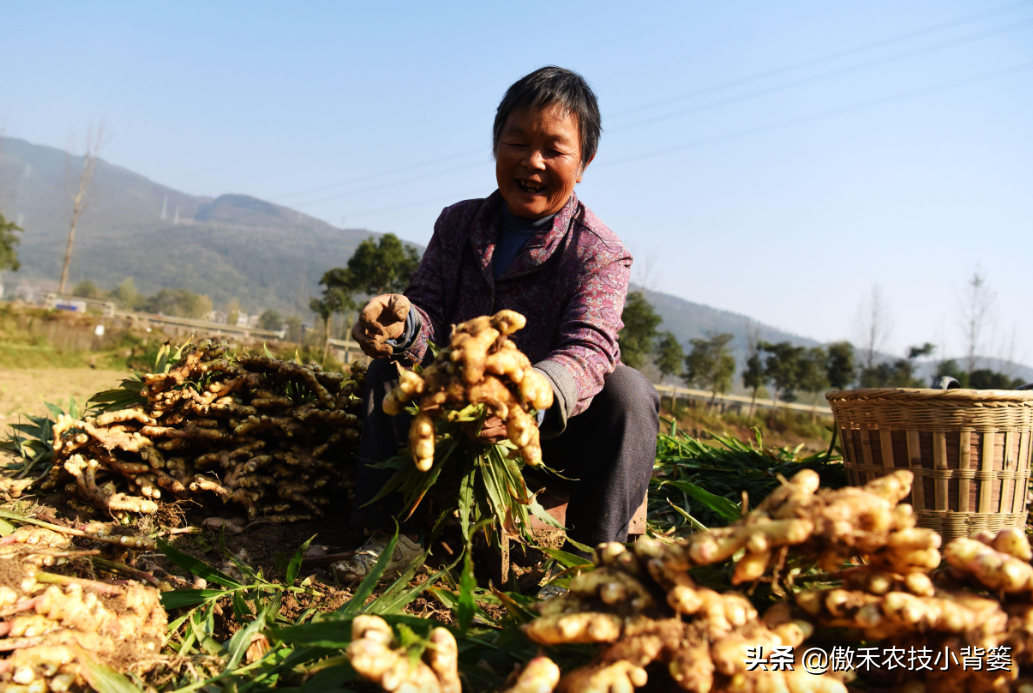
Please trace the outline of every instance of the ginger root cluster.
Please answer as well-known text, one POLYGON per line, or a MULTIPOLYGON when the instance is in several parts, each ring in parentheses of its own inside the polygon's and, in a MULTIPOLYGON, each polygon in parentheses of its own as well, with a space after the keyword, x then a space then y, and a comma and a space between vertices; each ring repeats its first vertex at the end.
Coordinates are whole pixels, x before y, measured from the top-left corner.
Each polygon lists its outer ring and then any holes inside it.
POLYGON ((536 420, 528 413, 530 408, 540 411, 547 410, 553 403, 552 389, 547 379, 533 368, 529 360, 508 337, 525 326, 525 316, 510 310, 503 310, 492 316, 481 316, 455 326, 450 342, 420 374, 404 369, 400 371, 399 385, 385 396, 382 409, 389 415, 399 415, 406 403, 415 400, 419 410, 410 427, 410 451, 418 470, 429 471, 433 466, 435 442, 435 420, 474 404, 484 404, 488 413, 506 422, 507 437, 516 447, 525 462, 533 466, 541 463, 541 448, 536 420))
POLYGON ((762 647, 767 651, 776 646, 792 651, 814 632, 810 622, 782 609, 770 610, 761 621, 756 609, 744 595, 733 592, 721 593, 698 584, 688 575, 688 559, 685 545, 667 545, 652 539, 642 539, 630 549, 616 543, 602 545, 595 554, 596 568, 571 580, 569 592, 543 603, 541 616, 524 627, 529 638, 544 645, 595 644, 601 647, 593 663, 562 675, 553 691, 630 691, 645 685, 657 674, 674 683, 679 689, 693 692, 770 690, 795 693, 804 691, 846 693, 844 682, 831 675, 813 675, 801 671, 747 671, 748 648, 762 647))
POLYGON ((872 690, 894 690, 903 693, 1000 693, 1033 691, 1033 677, 1020 677, 1020 668, 1033 666, 1033 551, 1022 529, 1008 528, 952 541, 942 549, 946 565, 941 566, 940 535, 917 525, 912 507, 900 502, 909 494, 914 475, 902 469, 859 488, 819 490, 816 473, 802 470, 731 527, 704 531, 667 543, 645 537, 630 547, 614 543, 599 545, 594 556, 594 568, 571 579, 568 592, 541 603, 540 615, 522 628, 544 650, 513 677, 512 691, 603 693, 628 692, 650 685, 699 693, 844 693, 857 676, 872 690), (806 672, 801 659, 816 632, 826 653, 836 646, 925 651, 941 658, 931 669, 901 666, 891 670, 853 669, 806 672), (771 581, 773 594, 783 597, 759 610, 746 594, 709 588, 693 569, 733 560, 732 581, 746 588, 771 581), (563 673, 548 656, 547 648, 566 645, 596 648, 591 663, 563 673), (793 669, 767 665, 776 651, 793 669), (815 565, 826 572, 806 572, 815 565))
POLYGON ((430 632, 428 645, 421 660, 411 657, 405 648, 398 647, 391 627, 381 617, 369 615, 358 615, 352 622, 352 641, 347 650, 347 655, 355 671, 377 684, 384 690, 394 693, 462 693, 458 670, 458 646, 454 637, 446 628, 437 627, 430 632))
POLYGON ((1033 569, 1028 563, 1033 554, 1022 532, 1012 529, 950 543, 944 553, 953 570, 940 572, 940 535, 918 527, 911 506, 898 503, 909 494, 913 475, 901 470, 859 488, 820 491, 816 473, 803 470, 730 527, 700 532, 670 545, 644 539, 629 549, 615 543, 598 548, 595 569, 572 580, 569 593, 544 603, 541 616, 524 628, 529 638, 542 644, 595 643, 601 647, 594 663, 563 675, 555 691, 633 690, 661 671, 683 690, 704 693, 751 691, 845 691, 855 671, 808 674, 800 664, 801 645, 819 628, 826 634, 839 633, 845 644, 928 648, 960 654, 965 647, 987 659, 993 648, 1014 653, 1015 661, 1006 671, 964 669, 960 665, 932 672, 899 671, 870 685, 909 685, 908 691, 1016 691, 1018 664, 1033 663, 1033 569), (762 618, 743 595, 700 587, 690 576, 691 568, 727 561, 737 555, 732 581, 737 584, 774 581, 787 564, 811 563, 830 571, 823 582, 838 581, 840 586, 800 590, 767 609, 762 618), (789 648, 795 671, 748 670, 749 653, 771 653, 775 647, 789 648), (1003 592, 1022 602, 1010 606, 996 597, 1003 592), (861 564, 841 570, 851 559, 861 564))
POLYGON ((43 572, 39 566, 54 564, 53 557, 74 548, 64 535, 41 528, 24 526, 5 538, 5 546, 16 550, 0 552, 0 649, 5 657, 0 660, 0 693, 60 693, 87 688, 89 673, 86 667, 88 661, 104 664, 119 671, 144 674, 160 662, 167 624, 166 613, 160 603, 158 590, 132 581, 113 584, 43 572))
POLYGON ((54 464, 43 488, 64 488, 72 507, 87 514, 96 509, 119 519, 130 513, 156 513, 162 500, 211 499, 240 506, 252 521, 262 515, 272 522, 287 522, 321 516, 332 489, 349 487, 351 470, 340 459, 357 445, 361 429, 359 401, 366 371, 354 363, 351 378, 310 366, 251 354, 229 357, 226 346, 206 341, 186 350, 169 372, 146 375, 140 393, 147 403, 78 420, 63 415, 54 427, 54 464))

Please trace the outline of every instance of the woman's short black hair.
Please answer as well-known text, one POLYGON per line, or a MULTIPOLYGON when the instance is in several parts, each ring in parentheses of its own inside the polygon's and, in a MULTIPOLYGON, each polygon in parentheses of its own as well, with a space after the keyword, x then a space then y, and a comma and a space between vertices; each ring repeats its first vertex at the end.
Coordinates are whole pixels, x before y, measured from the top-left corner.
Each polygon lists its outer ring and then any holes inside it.
POLYGON ((525 109, 538 110, 557 104, 577 118, 581 145, 581 156, 582 166, 586 165, 596 153, 601 131, 601 118, 596 96, 584 78, 576 72, 555 66, 545 66, 527 75, 510 86, 497 109, 493 127, 493 153, 497 151, 503 127, 512 111, 525 109))

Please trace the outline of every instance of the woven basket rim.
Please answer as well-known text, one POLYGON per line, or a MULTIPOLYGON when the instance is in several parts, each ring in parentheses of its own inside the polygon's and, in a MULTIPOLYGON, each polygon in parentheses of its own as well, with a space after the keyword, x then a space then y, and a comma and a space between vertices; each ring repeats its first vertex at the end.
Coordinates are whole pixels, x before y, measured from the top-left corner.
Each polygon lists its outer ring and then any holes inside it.
POLYGON ((871 388, 867 389, 827 391, 825 397, 830 403, 856 401, 871 401, 876 400, 904 402, 913 401, 950 403, 955 402, 1033 404, 1033 391, 956 389, 943 390, 939 389, 897 388, 871 388))

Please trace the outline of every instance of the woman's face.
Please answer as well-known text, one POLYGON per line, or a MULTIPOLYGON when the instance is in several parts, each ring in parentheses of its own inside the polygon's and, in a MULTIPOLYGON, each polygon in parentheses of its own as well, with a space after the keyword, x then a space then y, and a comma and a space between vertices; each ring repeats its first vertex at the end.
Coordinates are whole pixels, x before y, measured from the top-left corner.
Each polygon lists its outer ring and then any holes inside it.
POLYGON ((524 218, 534 220, 556 213, 566 204, 576 184, 581 181, 584 168, 581 164, 579 131, 576 116, 566 112, 557 104, 536 111, 520 110, 510 114, 502 130, 496 155, 496 173, 499 189, 511 213, 524 218))

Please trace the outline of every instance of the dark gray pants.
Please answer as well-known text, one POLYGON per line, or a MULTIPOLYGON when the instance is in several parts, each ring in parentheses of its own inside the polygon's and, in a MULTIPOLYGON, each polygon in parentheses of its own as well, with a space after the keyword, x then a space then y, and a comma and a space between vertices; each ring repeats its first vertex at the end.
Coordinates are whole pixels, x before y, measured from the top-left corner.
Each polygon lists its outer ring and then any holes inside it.
MULTIPOLYGON (((608 541, 626 541, 631 518, 645 496, 654 462, 659 421, 660 396, 650 382, 636 370, 620 364, 605 380, 603 389, 584 412, 568 420, 566 430, 558 436, 542 442, 544 464, 575 480, 568 482, 525 466, 524 474, 552 488, 570 492, 566 521, 570 537, 589 546, 608 541)), ((404 415, 395 417, 384 415, 381 405, 384 396, 397 383, 397 370, 392 363, 377 359, 369 365, 364 396, 363 433, 359 449, 355 503, 352 514, 352 526, 370 529, 393 529, 392 518, 401 511, 402 494, 390 494, 376 503, 363 507, 393 475, 394 471, 367 467, 366 463, 386 460, 407 445, 410 418, 404 415)), ((417 528, 412 519, 402 526, 402 532, 415 533, 417 528)))

